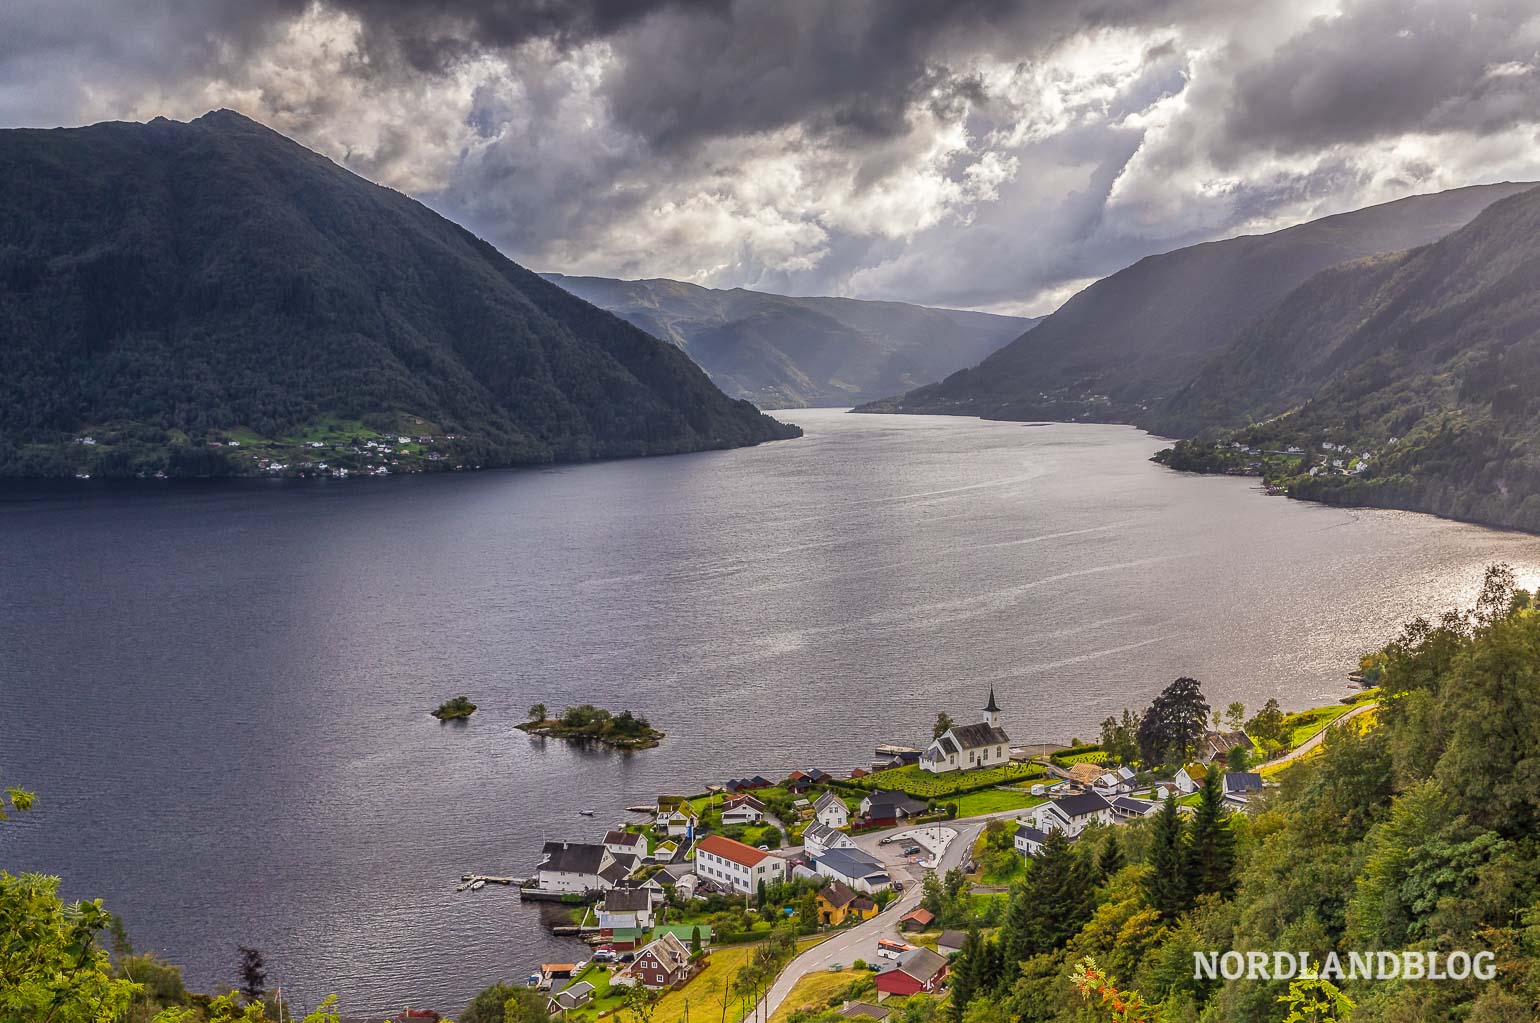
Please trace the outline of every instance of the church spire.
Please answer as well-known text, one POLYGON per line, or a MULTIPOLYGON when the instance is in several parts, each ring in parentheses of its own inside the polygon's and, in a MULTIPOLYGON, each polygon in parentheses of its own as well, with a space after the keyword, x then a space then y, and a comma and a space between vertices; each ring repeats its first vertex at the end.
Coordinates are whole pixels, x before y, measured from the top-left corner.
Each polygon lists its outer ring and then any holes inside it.
POLYGON ((993 687, 991 687, 988 702, 984 709, 985 719, 986 723, 992 727, 998 727, 998 717, 999 709, 997 705, 993 687))

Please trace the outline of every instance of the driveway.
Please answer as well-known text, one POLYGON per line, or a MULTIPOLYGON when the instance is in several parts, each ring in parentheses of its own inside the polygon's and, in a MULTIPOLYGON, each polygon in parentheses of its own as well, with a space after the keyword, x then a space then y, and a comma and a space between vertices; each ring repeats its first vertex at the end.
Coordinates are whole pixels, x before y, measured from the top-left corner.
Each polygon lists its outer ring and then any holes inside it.
POLYGON ((1282 765, 1307 755, 1321 745, 1327 732, 1358 716, 1379 706, 1377 702, 1371 702, 1356 707, 1330 722, 1286 755, 1261 765, 1270 768, 1282 765))

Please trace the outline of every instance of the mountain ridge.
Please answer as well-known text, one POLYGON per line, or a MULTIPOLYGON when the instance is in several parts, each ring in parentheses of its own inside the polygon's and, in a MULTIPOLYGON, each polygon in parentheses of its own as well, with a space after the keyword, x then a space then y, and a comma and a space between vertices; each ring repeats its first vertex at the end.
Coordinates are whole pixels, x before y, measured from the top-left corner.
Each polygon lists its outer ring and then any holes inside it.
POLYGON ((1500 182, 1407 197, 1299 224, 1273 232, 1211 241, 1147 257, 1083 289, 1042 322, 971 369, 960 371, 939 383, 864 406, 859 411, 972 414, 994 419, 1065 419, 1150 425, 1158 405, 1181 389, 1242 330, 1314 274, 1344 262, 1430 243, 1467 223, 1494 201, 1533 187, 1533 183, 1500 182))
POLYGON ((763 408, 853 404, 938 379, 981 358, 1035 324, 1035 319, 930 307, 907 303, 826 296, 797 297, 740 288, 716 289, 665 278, 626 280, 547 273, 543 276, 685 351, 730 395, 747 398, 763 408))
POLYGON ((398 469, 494 466, 668 453, 752 444, 801 434, 721 392, 681 353, 506 259, 494 247, 399 192, 367 181, 234 110, 222 110, 190 121, 108 122, 81 128, 0 130, 0 354, 23 369, 0 383, 0 476, 207 474, 260 472, 258 450, 285 467, 298 449, 322 443, 334 463, 388 464, 356 447, 423 425, 434 450, 391 451, 398 469))

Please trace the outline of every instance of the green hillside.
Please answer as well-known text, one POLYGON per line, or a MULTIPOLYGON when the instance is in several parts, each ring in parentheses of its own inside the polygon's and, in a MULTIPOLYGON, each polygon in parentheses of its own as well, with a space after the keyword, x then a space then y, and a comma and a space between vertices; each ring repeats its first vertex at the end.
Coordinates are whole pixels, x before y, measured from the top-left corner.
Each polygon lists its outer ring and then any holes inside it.
POLYGON ((1505 182, 1412 197, 1310 222, 1269 234, 1234 238, 1185 248, 1147 258, 1082 290, 1043 322, 972 369, 961 371, 934 385, 867 406, 865 410, 965 414, 1008 420, 1049 419, 1149 424, 1160 403, 1183 388, 1248 325, 1316 273, 1343 262, 1427 244, 1464 225, 1493 202, 1530 186, 1505 182))
POLYGON ((721 393, 683 354, 514 264, 482 241, 400 193, 376 186, 237 113, 219 111, 190 122, 108 123, 77 129, 0 131, 0 359, 0 476, 250 474, 271 465, 409 469, 489 466, 666 453, 750 444, 800 433, 721 393))

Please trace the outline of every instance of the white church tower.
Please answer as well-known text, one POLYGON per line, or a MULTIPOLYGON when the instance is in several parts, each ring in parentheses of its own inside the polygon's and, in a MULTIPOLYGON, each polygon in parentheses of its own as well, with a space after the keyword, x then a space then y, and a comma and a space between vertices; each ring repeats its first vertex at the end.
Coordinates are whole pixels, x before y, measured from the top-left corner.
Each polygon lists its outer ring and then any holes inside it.
POLYGON ((991 686, 988 702, 984 709, 985 723, 992 727, 999 727, 998 722, 999 707, 996 705, 995 692, 991 686))

